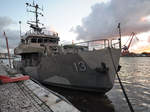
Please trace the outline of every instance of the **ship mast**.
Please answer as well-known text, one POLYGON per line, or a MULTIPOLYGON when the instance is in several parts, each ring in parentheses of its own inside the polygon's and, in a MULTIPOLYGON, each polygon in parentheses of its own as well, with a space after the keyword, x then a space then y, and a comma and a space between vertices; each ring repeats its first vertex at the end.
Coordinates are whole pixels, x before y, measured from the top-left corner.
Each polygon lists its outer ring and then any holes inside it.
MULTIPOLYGON (((43 16, 44 15, 40 12, 38 12, 38 10, 42 10, 43 12, 43 8, 40 8, 39 5, 34 3, 34 0, 32 4, 28 3, 26 3, 27 7, 31 7, 35 9, 33 10, 27 10, 27 12, 30 12, 35 14, 35 21, 28 21, 27 24, 29 24, 32 29, 35 29, 33 30, 37 33, 41 33, 41 32, 43 28, 41 28, 40 29, 39 24, 41 24, 39 21, 38 16, 39 18, 39 15, 43 16)), ((43 25, 44 24, 42 24, 42 25, 43 25)))

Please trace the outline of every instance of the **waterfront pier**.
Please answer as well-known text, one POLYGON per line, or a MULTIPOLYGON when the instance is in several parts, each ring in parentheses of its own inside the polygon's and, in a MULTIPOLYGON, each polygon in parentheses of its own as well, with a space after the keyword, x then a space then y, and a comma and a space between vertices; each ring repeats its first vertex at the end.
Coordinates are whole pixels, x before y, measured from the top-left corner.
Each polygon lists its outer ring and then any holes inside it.
MULTIPOLYGON (((41 112, 79 112, 79 110, 77 109, 68 101, 62 96, 54 92, 35 82, 29 79, 29 80, 15 82, 7 83, 3 83, 1 80, 0 89, 0 112, 41 112)), ((0 67, 0 75, 2 76, 19 77, 22 75, 20 74, 15 73, 15 70, 11 69, 3 64, 1 62, 0 67)))

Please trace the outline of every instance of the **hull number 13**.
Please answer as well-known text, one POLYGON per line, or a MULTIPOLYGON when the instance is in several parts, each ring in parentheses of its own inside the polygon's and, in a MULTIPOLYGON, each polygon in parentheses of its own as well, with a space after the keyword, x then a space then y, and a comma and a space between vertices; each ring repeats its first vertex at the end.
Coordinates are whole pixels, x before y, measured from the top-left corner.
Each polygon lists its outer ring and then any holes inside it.
POLYGON ((78 62, 79 63, 74 62, 74 65, 77 72, 85 72, 87 68, 85 63, 82 61, 78 62))

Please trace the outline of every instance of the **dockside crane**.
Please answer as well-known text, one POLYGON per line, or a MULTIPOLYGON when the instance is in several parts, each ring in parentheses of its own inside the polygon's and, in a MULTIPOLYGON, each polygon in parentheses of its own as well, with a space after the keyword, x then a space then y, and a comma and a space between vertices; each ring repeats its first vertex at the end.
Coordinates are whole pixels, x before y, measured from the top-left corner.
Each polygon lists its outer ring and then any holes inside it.
POLYGON ((127 45, 125 44, 122 49, 122 56, 124 56, 128 54, 129 54, 129 49, 131 45, 133 39, 136 34, 133 32, 132 32, 130 37, 132 38, 129 40, 129 44, 127 45))

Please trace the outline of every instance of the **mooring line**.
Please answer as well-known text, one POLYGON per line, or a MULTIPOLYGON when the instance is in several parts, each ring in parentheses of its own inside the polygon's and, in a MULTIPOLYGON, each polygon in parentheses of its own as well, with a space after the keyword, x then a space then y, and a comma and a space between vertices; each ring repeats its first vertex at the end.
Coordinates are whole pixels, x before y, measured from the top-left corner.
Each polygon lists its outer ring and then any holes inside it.
POLYGON ((110 46, 109 49, 108 47, 111 58, 115 71, 117 75, 118 80, 120 84, 122 91, 128 104, 129 108, 131 112, 134 112, 134 110, 130 101, 127 95, 121 80, 118 73, 116 68, 115 65, 113 57, 110 46))

